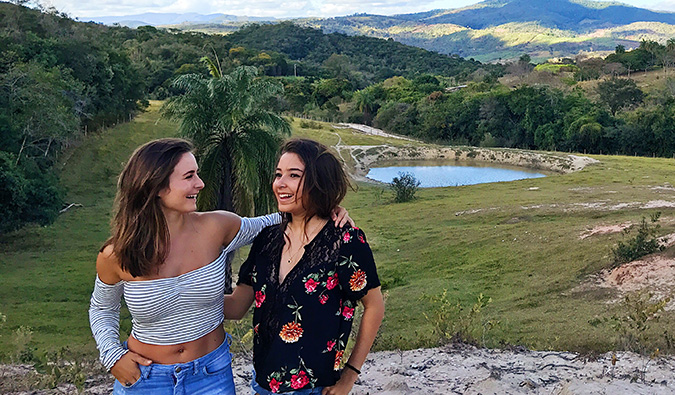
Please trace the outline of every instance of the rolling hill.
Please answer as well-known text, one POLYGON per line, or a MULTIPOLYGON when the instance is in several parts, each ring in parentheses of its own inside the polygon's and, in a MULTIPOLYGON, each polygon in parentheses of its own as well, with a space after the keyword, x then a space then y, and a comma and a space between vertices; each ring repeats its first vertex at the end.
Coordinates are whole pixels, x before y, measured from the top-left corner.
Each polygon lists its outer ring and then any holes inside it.
POLYGON ((297 20, 299 24, 319 28, 327 32, 336 32, 352 35, 365 35, 392 39, 407 44, 443 53, 454 54, 482 61, 492 61, 515 58, 527 52, 537 61, 553 57, 568 57, 583 53, 594 53, 606 54, 620 44, 627 48, 637 47, 642 39, 654 40, 663 43, 668 39, 675 36, 675 13, 657 12, 617 3, 610 3, 581 0, 488 0, 469 7, 390 16, 360 14, 335 18, 320 18, 297 20))
MULTIPOLYGON (((604 55, 614 50, 619 43, 628 49, 637 47, 641 40, 652 40, 662 43, 675 36, 675 13, 652 11, 615 2, 602 2, 587 0, 488 0, 467 7, 388 16, 363 14, 331 18, 306 18, 293 20, 297 25, 322 29, 326 33, 340 33, 348 35, 361 35, 394 40, 406 44, 445 54, 453 54, 486 62, 517 58, 527 52, 535 61, 558 57, 572 57, 578 54, 593 53, 604 55)), ((159 25, 186 30, 195 30, 211 33, 228 33, 252 22, 272 23, 279 22, 262 18, 242 17, 220 14, 203 15, 193 14, 143 14, 130 16, 92 19, 106 24, 117 23, 135 26, 142 24, 159 25)))

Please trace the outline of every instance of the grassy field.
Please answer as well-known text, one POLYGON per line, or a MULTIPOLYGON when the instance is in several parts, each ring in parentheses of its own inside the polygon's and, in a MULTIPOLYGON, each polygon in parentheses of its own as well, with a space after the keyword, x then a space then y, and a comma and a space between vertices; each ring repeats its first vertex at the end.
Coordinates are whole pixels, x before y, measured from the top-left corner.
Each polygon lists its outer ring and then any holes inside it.
MULTIPOLYGON (((433 320, 425 319, 440 307, 433 300, 447 290, 449 299, 470 306, 481 292, 493 299, 484 311, 486 318, 500 321, 485 340, 488 345, 516 344, 538 349, 558 349, 582 351, 610 350, 614 345, 615 333, 608 325, 591 326, 589 320, 617 313, 618 305, 605 303, 617 297, 612 291, 592 288, 577 290, 593 274, 612 265, 611 247, 624 236, 618 234, 579 238, 581 233, 595 226, 639 220, 657 210, 641 208, 636 204, 659 200, 675 201, 673 189, 653 187, 675 184, 674 160, 612 156, 593 156, 601 162, 576 173, 512 182, 420 190, 416 202, 392 204, 391 192, 378 185, 358 184, 358 191, 349 193, 344 204, 359 226, 365 230, 376 259, 387 296, 387 313, 376 349, 413 348, 438 344, 432 332, 433 320), (634 204, 625 209, 609 209, 624 202, 634 204)), ((0 358, 7 361, 17 357, 16 333, 22 326, 32 331, 28 348, 38 352, 67 346, 75 353, 92 356, 96 350, 88 327, 87 308, 95 274, 95 255, 106 238, 116 179, 124 161, 136 146, 150 139, 176 134, 176 126, 158 119, 158 103, 152 103, 151 109, 131 122, 88 137, 63 160, 61 177, 68 190, 68 202, 83 204, 62 214, 52 227, 29 227, 0 239, 0 312, 8 317, 0 332, 0 358)), ((294 119, 295 135, 312 136, 333 145, 341 138, 342 144, 378 144, 385 140, 330 128, 302 129, 294 119)), ((675 233, 675 208, 662 208, 661 234, 675 233)), ((674 327, 675 315, 668 311, 655 329, 657 344, 664 329, 674 327)), ((128 316, 122 329, 129 330, 128 316)))

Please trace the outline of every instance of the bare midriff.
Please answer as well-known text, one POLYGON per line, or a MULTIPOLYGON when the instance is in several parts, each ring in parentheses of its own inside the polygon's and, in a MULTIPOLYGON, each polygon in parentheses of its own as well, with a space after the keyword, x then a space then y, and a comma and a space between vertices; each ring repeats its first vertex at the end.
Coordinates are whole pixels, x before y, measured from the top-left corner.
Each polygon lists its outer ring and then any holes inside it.
POLYGON ((189 342, 172 345, 154 345, 141 342, 130 335, 127 342, 129 350, 151 360, 153 363, 164 364, 174 364, 188 362, 201 357, 217 349, 224 342, 224 330, 221 324, 214 330, 200 338, 189 342))

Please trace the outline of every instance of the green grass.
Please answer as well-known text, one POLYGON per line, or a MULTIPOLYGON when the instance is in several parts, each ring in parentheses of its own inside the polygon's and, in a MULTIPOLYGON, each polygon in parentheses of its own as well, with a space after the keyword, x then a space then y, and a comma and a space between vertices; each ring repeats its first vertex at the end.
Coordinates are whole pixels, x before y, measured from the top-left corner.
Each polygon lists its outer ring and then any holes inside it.
MULTIPOLYGON (((484 314, 501 322, 488 337, 488 345, 519 344, 534 348, 585 351, 606 351, 614 345, 615 333, 606 326, 592 327, 587 321, 612 314, 617 306, 605 303, 617 296, 610 291, 576 288, 592 274, 612 264, 611 248, 622 236, 618 234, 578 239, 582 232, 596 225, 636 221, 654 211, 635 208, 620 210, 598 210, 578 205, 602 202, 607 206, 622 203, 673 200, 674 193, 651 188, 666 183, 675 184, 673 160, 614 156, 594 156, 602 162, 575 173, 512 182, 420 190, 412 203, 394 204, 391 192, 371 184, 360 184, 357 193, 349 192, 344 205, 366 233, 377 262, 381 279, 387 286, 387 312, 376 349, 408 348, 437 345, 431 333, 433 325, 421 313, 434 310, 430 297, 447 290, 451 299, 470 304, 481 292, 493 299, 484 314)), ((61 177, 68 190, 68 202, 84 204, 65 213, 50 227, 28 227, 0 239, 0 313, 7 315, 7 322, 0 330, 0 359, 9 360, 15 350, 11 336, 22 325, 33 329, 32 347, 40 351, 66 347, 91 357, 96 352, 88 325, 87 308, 95 274, 95 256, 100 245, 106 239, 116 179, 124 161, 136 146, 153 138, 175 135, 177 126, 157 119, 157 102, 149 110, 130 123, 88 137, 64 159, 61 177)), ((295 135, 313 137, 332 145, 342 138, 342 144, 380 144, 387 139, 363 136, 346 129, 335 130, 327 126, 317 130, 299 129, 295 120, 295 135)), ((675 208, 662 209, 662 234, 675 232, 675 208)), ((675 324, 675 316, 669 311, 659 325, 658 334, 675 324)), ((390 144, 407 144, 400 140, 390 144)))
POLYGON ((155 101, 146 113, 141 114, 132 122, 85 137, 81 145, 64 156, 60 177, 67 190, 67 202, 82 204, 83 207, 74 207, 62 214, 53 225, 46 227, 32 226, 0 238, 0 301, 0 311, 7 316, 7 322, 0 332, 0 358, 8 359, 15 350, 12 341, 12 333, 22 325, 33 329, 33 347, 38 350, 56 349, 67 345, 72 351, 93 354, 95 347, 88 325, 88 305, 95 276, 95 261, 98 250, 109 234, 110 214, 115 192, 116 179, 125 161, 136 147, 151 139, 176 135, 176 126, 164 121, 157 121, 159 105, 155 101))

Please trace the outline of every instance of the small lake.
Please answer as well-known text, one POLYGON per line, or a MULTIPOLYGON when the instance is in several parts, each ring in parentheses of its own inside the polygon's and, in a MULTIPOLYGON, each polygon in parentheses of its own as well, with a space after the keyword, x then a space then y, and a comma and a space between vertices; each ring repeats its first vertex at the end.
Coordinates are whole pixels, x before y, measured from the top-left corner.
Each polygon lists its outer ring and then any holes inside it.
POLYGON ((410 173, 421 182, 420 187, 426 188, 471 185, 485 183, 511 181, 532 178, 546 177, 546 175, 533 170, 512 166, 488 166, 484 164, 459 164, 453 161, 451 166, 447 161, 399 161, 395 166, 375 167, 371 168, 367 175, 368 178, 385 183, 391 183, 394 177, 398 177, 400 172, 410 173))

